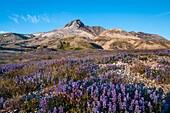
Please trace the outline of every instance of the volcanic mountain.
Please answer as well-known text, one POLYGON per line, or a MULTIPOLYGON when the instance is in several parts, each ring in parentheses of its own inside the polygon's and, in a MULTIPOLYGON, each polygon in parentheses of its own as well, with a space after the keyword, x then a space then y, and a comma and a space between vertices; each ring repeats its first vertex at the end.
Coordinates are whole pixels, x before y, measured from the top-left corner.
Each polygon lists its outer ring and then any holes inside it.
POLYGON ((20 49, 25 51, 40 50, 43 48, 54 50, 66 50, 95 49, 169 49, 170 47, 170 41, 160 36, 155 34, 151 34, 140 32, 136 32, 134 31, 128 32, 121 29, 105 29, 99 26, 87 26, 83 24, 80 20, 75 20, 71 22, 62 27, 48 32, 44 32, 28 34, 22 34, 12 33, 0 34, 0 47, 3 51, 3 49, 7 50, 9 48, 20 49))

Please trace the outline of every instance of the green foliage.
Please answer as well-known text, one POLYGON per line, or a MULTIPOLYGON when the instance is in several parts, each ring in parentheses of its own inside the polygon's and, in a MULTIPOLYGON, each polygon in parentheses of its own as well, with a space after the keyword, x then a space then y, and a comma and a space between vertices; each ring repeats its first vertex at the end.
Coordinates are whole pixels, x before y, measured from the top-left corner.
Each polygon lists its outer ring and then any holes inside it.
POLYGON ((68 43, 67 41, 67 47, 71 46, 70 45, 69 41, 68 43))
POLYGON ((6 62, 4 61, 0 61, 0 64, 6 64, 6 62))
POLYGON ((76 47, 78 48, 74 48, 74 50, 82 50, 84 48, 76 47))
POLYGON ((49 60, 53 58, 51 56, 47 56, 47 60, 49 60))
POLYGON ((23 108, 27 108, 23 111, 26 113, 31 112, 33 112, 37 111, 37 108, 40 103, 40 101, 36 99, 33 99, 33 100, 29 102, 27 100, 26 103, 22 105, 23 108))
POLYGON ((64 47, 62 46, 60 46, 59 49, 64 49, 64 47))
POLYGON ((91 46, 90 49, 97 49, 93 46, 91 46))
POLYGON ((133 53, 140 53, 138 52, 140 51, 137 50, 133 51, 133 53))
POLYGON ((29 52, 35 50, 33 49, 27 49, 24 51, 29 52))
POLYGON ((65 40, 63 43, 64 44, 66 44, 65 40))

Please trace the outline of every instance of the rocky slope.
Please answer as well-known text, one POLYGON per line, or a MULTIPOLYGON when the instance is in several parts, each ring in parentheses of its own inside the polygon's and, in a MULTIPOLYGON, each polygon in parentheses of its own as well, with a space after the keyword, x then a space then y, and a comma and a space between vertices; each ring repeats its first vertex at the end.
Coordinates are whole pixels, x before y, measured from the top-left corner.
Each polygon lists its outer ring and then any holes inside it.
POLYGON ((128 33, 132 34, 134 36, 138 37, 145 40, 150 40, 163 41, 169 41, 164 38, 158 35, 154 34, 150 34, 142 32, 138 32, 132 31, 128 33))
POLYGON ((75 20, 71 22, 62 27, 49 32, 44 32, 29 34, 21 34, 13 33, 1 34, 0 37, 0 41, 1 49, 12 48, 26 50, 34 50, 42 48, 49 48, 55 50, 65 50, 86 49, 93 49, 97 48, 104 49, 169 49, 170 47, 170 41, 169 41, 162 37, 155 34, 151 34, 140 32, 134 32, 136 31, 128 32, 121 29, 107 29, 107 30, 99 26, 92 26, 90 27, 85 25, 79 20, 75 20))

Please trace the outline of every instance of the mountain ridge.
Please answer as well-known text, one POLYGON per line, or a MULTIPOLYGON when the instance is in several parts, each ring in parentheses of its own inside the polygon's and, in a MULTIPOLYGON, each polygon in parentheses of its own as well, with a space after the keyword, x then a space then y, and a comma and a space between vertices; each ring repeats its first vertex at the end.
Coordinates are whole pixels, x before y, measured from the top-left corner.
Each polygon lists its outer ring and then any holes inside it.
POLYGON ((103 27, 99 26, 86 26, 83 22, 78 19, 73 21, 72 21, 64 26, 48 32, 43 32, 28 34, 20 34, 14 33, 8 36, 5 35, 7 34, 0 34, 0 46, 3 48, 17 48, 28 49, 38 47, 34 50, 44 47, 59 50, 64 48, 64 50, 69 50, 73 48, 89 49, 93 49, 97 47, 105 49, 144 49, 142 48, 149 49, 160 48, 165 49, 169 49, 170 45, 169 41, 161 36, 155 34, 151 34, 142 32, 138 32, 134 31, 128 32, 118 28, 108 29, 104 29, 103 27), (153 43, 154 44, 156 45, 152 47, 153 43), (140 43, 136 45, 135 46, 136 43, 140 43), (93 45, 99 45, 97 46, 93 47, 95 46, 93 45), (141 46, 143 45, 144 47, 141 46))

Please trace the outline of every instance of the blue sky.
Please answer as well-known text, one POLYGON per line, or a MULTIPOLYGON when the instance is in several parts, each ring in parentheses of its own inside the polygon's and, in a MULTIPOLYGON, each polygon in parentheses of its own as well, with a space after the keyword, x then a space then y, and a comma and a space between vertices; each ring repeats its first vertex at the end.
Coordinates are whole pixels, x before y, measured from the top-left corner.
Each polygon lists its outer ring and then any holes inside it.
POLYGON ((44 32, 50 31, 63 26, 71 21, 76 19, 80 19, 85 25, 94 26, 101 26, 106 29, 113 28, 119 28, 128 31, 141 31, 143 32, 157 34, 166 38, 170 40, 170 0, 100 0, 102 1, 96 0, 83 0, 85 1, 77 0, 0 0, 0 29, 0 33, 7 32, 27 33, 44 32))

